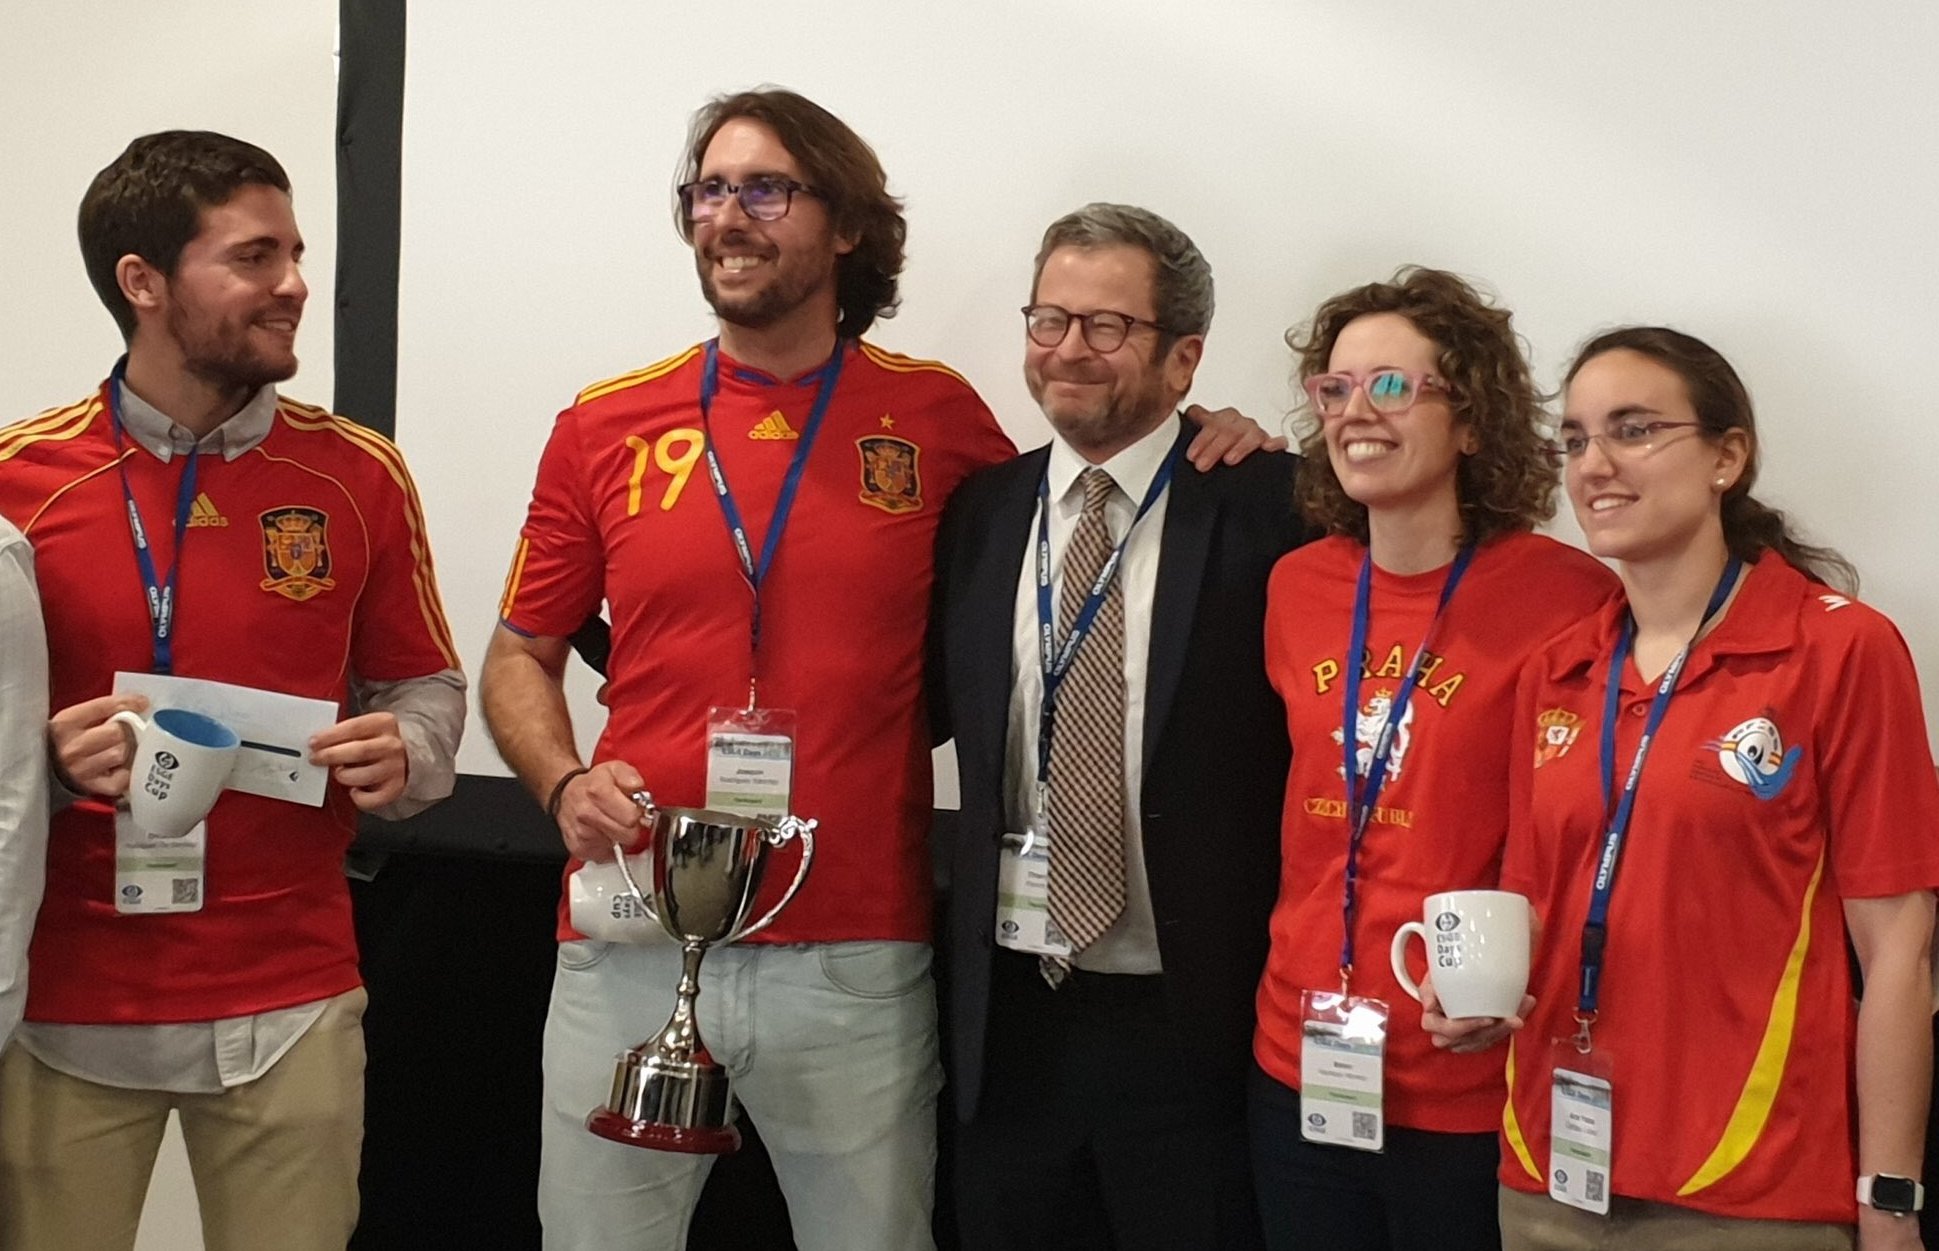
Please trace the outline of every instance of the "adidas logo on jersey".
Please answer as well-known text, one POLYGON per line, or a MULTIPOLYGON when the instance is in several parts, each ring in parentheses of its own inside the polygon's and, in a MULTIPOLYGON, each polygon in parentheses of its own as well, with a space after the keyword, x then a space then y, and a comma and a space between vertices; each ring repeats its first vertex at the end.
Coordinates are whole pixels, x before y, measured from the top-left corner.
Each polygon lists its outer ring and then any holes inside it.
POLYGON ((775 410, 752 428, 748 437, 755 440, 796 440, 800 436, 788 423, 780 410, 775 410))
POLYGON ((192 502, 188 524, 189 528, 208 527, 228 527, 229 521, 218 510, 208 495, 204 492, 198 494, 192 502))

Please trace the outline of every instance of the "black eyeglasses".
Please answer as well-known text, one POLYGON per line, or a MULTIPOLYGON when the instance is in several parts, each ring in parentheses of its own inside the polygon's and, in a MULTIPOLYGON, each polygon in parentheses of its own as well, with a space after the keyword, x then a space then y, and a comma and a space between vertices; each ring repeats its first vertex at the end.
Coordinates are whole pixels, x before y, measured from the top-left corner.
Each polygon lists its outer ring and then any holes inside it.
POLYGON ((1053 304, 1038 304, 1022 307, 1028 337, 1040 347, 1055 348, 1064 341, 1073 322, 1079 324, 1084 342, 1098 353, 1110 353, 1121 347, 1134 327, 1146 326, 1162 333, 1166 329, 1158 323, 1110 310, 1079 314, 1053 304))
POLYGON ((718 176, 680 185, 677 190, 684 214, 688 220, 696 222, 712 219, 724 208, 730 198, 736 199, 742 212, 751 219, 762 221, 776 221, 788 216, 794 196, 799 193, 820 197, 821 193, 818 189, 791 179, 774 175, 754 175, 735 185, 718 176))

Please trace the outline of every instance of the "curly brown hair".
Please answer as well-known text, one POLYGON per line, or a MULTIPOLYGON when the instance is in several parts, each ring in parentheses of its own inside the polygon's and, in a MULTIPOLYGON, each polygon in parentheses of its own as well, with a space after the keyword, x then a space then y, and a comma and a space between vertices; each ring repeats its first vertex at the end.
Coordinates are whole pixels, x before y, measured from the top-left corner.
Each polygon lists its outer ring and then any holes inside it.
MULTIPOLYGON (((838 334, 858 339, 880 318, 893 317, 899 305, 898 278, 904 263, 907 228, 900 200, 888 192, 886 175, 873 149, 850 127, 821 106, 792 91, 770 86, 715 98, 697 111, 691 122, 689 141, 675 184, 696 179, 707 149, 720 128, 736 118, 758 122, 771 129, 827 204, 836 235, 856 241, 853 249, 837 259, 838 334)), ((674 223, 682 238, 691 244, 693 232, 676 193, 673 206, 674 223)))
MULTIPOLYGON (((1542 425, 1543 394, 1536 388, 1509 311, 1492 305, 1458 274, 1410 265, 1399 270, 1390 281, 1367 284, 1329 298, 1305 327, 1287 331, 1286 342, 1297 353, 1299 382, 1326 372, 1338 336, 1356 319, 1378 313, 1398 313, 1437 346, 1439 367, 1456 422, 1472 427, 1479 450, 1459 461, 1456 484, 1464 542, 1480 543, 1502 533, 1530 530, 1553 515, 1559 478, 1542 425)), ((1347 495, 1331 465, 1318 418, 1307 405, 1296 494, 1303 516, 1329 531, 1368 542, 1368 509, 1347 495)))

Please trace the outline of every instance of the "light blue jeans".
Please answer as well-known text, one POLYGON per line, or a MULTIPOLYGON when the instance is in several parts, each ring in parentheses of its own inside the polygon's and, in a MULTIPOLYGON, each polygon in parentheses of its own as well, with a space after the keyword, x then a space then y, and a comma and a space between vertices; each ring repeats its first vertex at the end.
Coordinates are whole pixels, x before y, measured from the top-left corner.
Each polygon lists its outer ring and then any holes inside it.
MULTIPOLYGON (((930 948, 918 942, 855 942, 717 947, 706 955, 697 1005, 701 1034, 769 1149, 801 1251, 934 1251, 931 1223, 935 1161, 936 1102, 941 1082, 930 948)), ((546 1251, 681 1251, 712 1157, 642 1149, 597 1138, 584 1128, 585 1115, 608 1098, 616 1055, 656 1032, 672 1011, 681 955, 671 941, 639 946, 579 941, 562 943, 544 1039, 545 1096, 539 1202, 546 1251)))

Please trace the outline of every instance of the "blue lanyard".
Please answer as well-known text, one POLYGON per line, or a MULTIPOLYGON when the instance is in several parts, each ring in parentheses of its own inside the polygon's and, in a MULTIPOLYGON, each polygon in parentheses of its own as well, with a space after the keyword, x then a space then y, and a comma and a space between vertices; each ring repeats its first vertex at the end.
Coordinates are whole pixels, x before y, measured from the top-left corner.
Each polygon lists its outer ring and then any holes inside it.
POLYGON ((1166 490, 1175 473, 1177 462, 1193 431, 1184 429, 1154 476, 1129 528, 1100 568, 1060 647, 1056 643, 1051 584, 1049 528, 1050 497, 1047 467, 1038 487, 1039 519, 1036 564, 1038 621, 1043 682, 1040 712, 1037 783, 1039 816, 1046 801, 1057 695, 1102 606, 1133 532, 1166 490))
POLYGON ((1370 621, 1372 568, 1371 552, 1364 557, 1358 579, 1346 668, 1342 737, 1349 834, 1343 893, 1344 940, 1340 958, 1343 981, 1353 967, 1360 850, 1384 786, 1395 737, 1402 723, 1448 605, 1476 553, 1474 544, 1460 548, 1443 584, 1435 614, 1389 706, 1382 729, 1372 748, 1366 780, 1358 786, 1357 737, 1362 669, 1370 621))
POLYGON ((183 457, 185 463, 179 481, 172 559, 165 578, 158 573, 148 536, 127 476, 121 393, 126 364, 125 356, 114 365, 108 383, 111 423, 116 441, 117 461, 124 501, 151 626, 152 657, 151 668, 156 675, 173 673, 172 650, 177 600, 177 584, 185 536, 196 491, 198 449, 191 447, 183 457))
MULTIPOLYGON (((754 594, 749 649, 754 662, 758 662, 762 615, 760 592, 787 525, 810 452, 831 402, 842 367, 844 343, 839 339, 828 363, 822 369, 818 390, 780 490, 757 563, 751 542, 716 451, 710 425, 711 404, 718 390, 719 358, 717 338, 706 345, 699 399, 701 418, 705 432, 704 451, 717 498, 745 578, 754 594)), ((754 700, 753 681, 750 677, 750 708, 754 700)))
MULTIPOLYGON (((1695 642, 1695 637, 1677 653, 1659 680, 1640 739, 1619 798, 1615 791, 1616 728, 1621 702, 1621 675, 1633 645, 1636 626, 1633 617, 1627 617, 1614 647, 1607 676, 1599 752, 1603 803, 1607 823, 1582 936, 1577 1021, 1585 1031, 1596 1015, 1607 934, 1607 922, 1617 868, 1631 817, 1644 763, 1695 642)), ((1743 569, 1741 559, 1730 557, 1707 605, 1697 634, 1718 614, 1743 569)), ((1577 1035, 1586 1044, 1586 1033, 1577 1035)))

